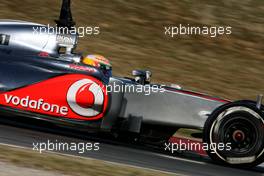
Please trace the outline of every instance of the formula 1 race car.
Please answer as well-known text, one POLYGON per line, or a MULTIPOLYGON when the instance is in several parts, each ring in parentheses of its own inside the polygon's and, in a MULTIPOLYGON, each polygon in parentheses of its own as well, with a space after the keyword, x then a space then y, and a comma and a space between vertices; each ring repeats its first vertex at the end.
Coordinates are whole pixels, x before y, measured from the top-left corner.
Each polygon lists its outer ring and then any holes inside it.
POLYGON ((137 136, 142 142, 154 145, 158 145, 167 140, 180 128, 203 129, 203 142, 210 144, 230 144, 229 150, 214 148, 207 151, 208 155, 215 161, 241 167, 253 167, 264 161, 264 109, 262 105, 262 99, 260 95, 257 101, 242 100, 234 102, 186 90, 177 85, 167 86, 150 83, 151 71, 133 70, 133 78, 123 78, 112 76, 112 70, 110 62, 102 56, 94 55, 83 56, 74 52, 78 42, 78 34, 70 33, 75 25, 71 13, 69 0, 63 0, 60 19, 56 21, 60 33, 54 30, 50 32, 47 26, 24 21, 0 20, 0 110, 1 118, 11 116, 44 120, 60 125, 70 125, 79 128, 84 128, 92 132, 98 132, 124 134, 131 136, 137 136), (36 31, 42 28, 42 32, 36 31))

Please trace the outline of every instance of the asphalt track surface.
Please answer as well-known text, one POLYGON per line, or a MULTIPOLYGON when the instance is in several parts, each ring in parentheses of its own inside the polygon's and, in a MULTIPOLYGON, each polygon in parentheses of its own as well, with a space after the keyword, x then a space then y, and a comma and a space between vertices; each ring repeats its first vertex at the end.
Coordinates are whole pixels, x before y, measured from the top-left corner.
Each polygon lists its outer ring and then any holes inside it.
POLYGON ((144 147, 117 142, 113 142, 109 140, 96 138, 91 135, 85 134, 82 132, 74 132, 56 127, 47 126, 42 124, 28 123, 26 126, 24 123, 0 119, 0 144, 4 144, 8 146, 15 146, 33 148, 33 142, 47 142, 47 140, 65 142, 69 143, 74 142, 100 142, 100 151, 90 151, 83 154, 79 154, 76 152, 67 151, 62 153, 78 156, 85 157, 123 164, 144 168, 151 169, 183 175, 200 175, 202 176, 213 175, 252 176, 257 175, 264 175, 264 164, 250 170, 246 170, 217 165, 213 163, 210 159, 192 154, 180 154, 172 156, 158 152, 145 146, 144 147))

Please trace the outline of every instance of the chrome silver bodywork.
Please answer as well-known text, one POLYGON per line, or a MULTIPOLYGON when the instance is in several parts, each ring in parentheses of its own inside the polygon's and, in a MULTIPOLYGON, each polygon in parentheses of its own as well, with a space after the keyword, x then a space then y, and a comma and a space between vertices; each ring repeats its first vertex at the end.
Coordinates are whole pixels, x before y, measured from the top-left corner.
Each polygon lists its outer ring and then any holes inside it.
POLYGON ((23 53, 27 54, 44 52, 50 55, 55 57, 59 55, 59 51, 60 47, 65 47, 68 55, 77 45, 78 35, 58 34, 55 30, 53 31, 54 28, 40 24, 22 21, 10 20, 0 20, 0 34, 3 34, 11 36, 8 46, 0 45, 0 49, 8 49, 10 53, 14 51, 17 53, 23 53))
MULTIPOLYGON (((155 93, 153 92, 148 95, 145 94, 145 92, 124 92, 123 101, 121 111, 119 116, 123 118, 136 117, 142 117, 144 123, 153 124, 159 124, 169 126, 174 126, 196 128, 203 128, 205 122, 210 114, 218 107, 228 102, 229 101, 218 99, 211 99, 195 95, 188 94, 183 92, 179 89, 173 88, 172 90, 164 89, 164 92, 159 92, 155 93)), ((117 81, 123 81, 123 84, 136 84, 134 83, 127 83, 124 79, 112 78, 110 82, 117 81)))

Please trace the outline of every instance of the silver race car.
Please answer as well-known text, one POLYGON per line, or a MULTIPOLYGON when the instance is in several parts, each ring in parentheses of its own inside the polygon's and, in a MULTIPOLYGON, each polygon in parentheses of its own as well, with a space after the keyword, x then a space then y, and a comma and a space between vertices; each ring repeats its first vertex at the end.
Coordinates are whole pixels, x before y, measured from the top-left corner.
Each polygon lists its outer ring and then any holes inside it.
POLYGON ((78 34, 73 29, 75 25, 71 13, 69 0, 63 0, 60 19, 56 21, 58 30, 52 30, 47 26, 24 21, 0 20, 0 110, 1 118, 13 116, 25 118, 31 118, 48 121, 56 124, 85 129, 92 132, 99 132, 131 136, 144 143, 161 146, 180 128, 203 129, 203 142, 209 144, 223 144, 222 150, 215 146, 207 150, 208 155, 215 161, 222 163, 243 167, 253 167, 264 161, 264 116, 262 102, 262 96, 259 96, 257 101, 242 100, 234 102, 183 89, 177 85, 168 86, 150 83, 151 71, 133 70, 133 78, 123 78, 112 76, 112 68, 110 62, 102 56, 94 55, 83 56, 74 52, 78 42, 78 34))

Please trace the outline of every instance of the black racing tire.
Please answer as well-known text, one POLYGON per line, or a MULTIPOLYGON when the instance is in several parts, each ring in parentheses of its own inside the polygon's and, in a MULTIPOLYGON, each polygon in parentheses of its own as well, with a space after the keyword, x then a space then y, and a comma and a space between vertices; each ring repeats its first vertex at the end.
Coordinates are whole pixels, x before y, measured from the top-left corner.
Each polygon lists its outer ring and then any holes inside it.
POLYGON ((217 147, 221 145, 221 151, 219 147, 212 148, 208 147, 207 153, 212 160, 218 163, 232 166, 237 167, 248 168, 256 166, 263 162, 264 162, 264 113, 264 108, 258 109, 256 106, 256 102, 250 101, 238 101, 236 102, 228 103, 217 108, 208 118, 204 126, 203 135, 203 142, 209 146, 215 143, 217 147))

